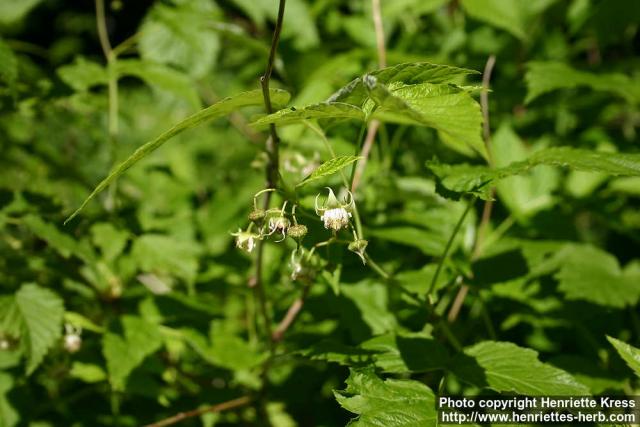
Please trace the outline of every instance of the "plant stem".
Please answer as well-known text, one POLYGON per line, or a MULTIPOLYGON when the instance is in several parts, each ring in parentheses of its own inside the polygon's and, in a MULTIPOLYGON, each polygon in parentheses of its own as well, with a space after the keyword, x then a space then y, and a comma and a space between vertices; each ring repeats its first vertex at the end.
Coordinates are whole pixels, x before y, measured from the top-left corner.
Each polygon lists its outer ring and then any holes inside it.
POLYGON ((244 406, 251 402, 251 398, 249 396, 245 396, 236 399, 206 407, 192 410, 185 412, 181 412, 173 416, 157 422, 145 425, 144 427, 163 427, 175 424, 185 419, 202 415, 206 413, 216 413, 244 406))
MULTIPOLYGON (((278 12, 270 50, 264 75, 260 79, 266 112, 269 114, 273 112, 270 96, 269 86, 276 54, 277 46, 279 41, 284 15, 286 0, 280 0, 278 12)), ((265 333, 270 344, 271 351, 274 351, 271 328, 271 319, 268 312, 266 296, 264 290, 262 276, 264 252, 264 241, 259 241, 257 247, 256 268, 255 279, 253 286, 257 298, 259 302, 260 308, 264 323, 265 333)), ((279 139, 276 130, 275 125, 270 124, 270 136, 267 140, 266 145, 266 150, 269 160, 266 170, 266 188, 275 188, 278 182, 279 170, 279 139)), ((265 194, 263 207, 265 211, 269 208, 272 192, 270 191, 265 194)))
MULTIPOLYGON (((490 55, 485 65, 483 73, 481 99, 481 105, 483 117, 483 137, 488 158, 487 159, 490 167, 494 166, 492 153, 488 96, 492 72, 495 64, 496 59, 495 55, 490 55)), ((492 213, 493 201, 493 197, 496 189, 492 187, 489 200, 485 201, 482 215, 471 257, 472 262, 480 256, 483 243, 492 213)), ((449 321, 452 322, 456 319, 463 302, 468 292, 468 286, 463 284, 455 298, 454 302, 448 316, 449 321)))
MULTIPOLYGON (((380 122, 374 119, 370 123, 368 129, 366 138, 361 152, 362 160, 358 162, 352 180, 351 191, 355 192, 360 183, 363 174, 378 130, 380 126, 380 122)), ((382 18, 380 0, 371 0, 372 14, 376 38, 376 42, 379 68, 383 68, 387 66, 386 59, 386 52, 384 30, 382 18)))
POLYGON ((95 0, 97 30, 100 43, 104 56, 107 61, 108 81, 109 111, 108 127, 109 133, 109 138, 112 144, 115 144, 115 139, 118 132, 118 82, 116 66, 116 57, 110 43, 106 25, 106 17, 105 13, 104 0, 95 0))
POLYGON ((273 333, 272 336, 273 341, 280 342, 288 329, 289 329, 296 319, 303 306, 313 284, 313 281, 308 281, 305 285, 300 296, 292 303, 283 319, 273 333))
POLYGON ((445 249, 438 263, 436 271, 433 277, 428 290, 425 297, 428 301, 435 287, 443 266, 448 256, 451 247, 468 213, 471 209, 475 203, 477 197, 474 197, 468 204, 463 213, 460 217, 453 230, 446 244, 445 249))

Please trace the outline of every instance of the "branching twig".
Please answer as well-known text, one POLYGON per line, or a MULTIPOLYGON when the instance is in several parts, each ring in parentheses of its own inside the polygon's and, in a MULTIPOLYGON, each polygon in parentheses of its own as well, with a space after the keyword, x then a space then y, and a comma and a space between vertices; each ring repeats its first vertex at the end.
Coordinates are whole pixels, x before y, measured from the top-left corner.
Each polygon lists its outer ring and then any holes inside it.
POLYGON ((179 413, 173 416, 157 422, 146 425, 143 427, 163 427, 175 424, 185 419, 202 415, 206 413, 215 413, 224 411, 244 406, 251 402, 251 397, 245 396, 236 399, 206 407, 179 413))
MULTIPOLYGON (((488 97, 491 75, 495 64, 496 58, 494 55, 490 55, 487 61, 484 69, 482 82, 481 105, 483 116, 483 136, 488 158, 489 165, 493 167, 493 162, 490 127, 488 97)), ((482 215, 471 257, 472 262, 480 256, 482 245, 489 223, 492 211, 493 203, 493 197, 496 190, 492 188, 489 200, 485 201, 482 215)), ((468 292, 468 285, 463 284, 457 294, 448 315, 449 322, 454 322, 457 317, 468 292)))
MULTIPOLYGON (((361 155, 363 158, 358 163, 354 173, 351 185, 351 190, 354 194, 359 185, 367 163, 369 155, 373 145, 380 123, 378 120, 372 120, 369 125, 366 138, 362 148, 361 155)), ((386 52, 384 31, 382 19, 380 0, 372 0, 372 12, 375 31, 378 57, 378 63, 380 69, 386 67, 386 52)))

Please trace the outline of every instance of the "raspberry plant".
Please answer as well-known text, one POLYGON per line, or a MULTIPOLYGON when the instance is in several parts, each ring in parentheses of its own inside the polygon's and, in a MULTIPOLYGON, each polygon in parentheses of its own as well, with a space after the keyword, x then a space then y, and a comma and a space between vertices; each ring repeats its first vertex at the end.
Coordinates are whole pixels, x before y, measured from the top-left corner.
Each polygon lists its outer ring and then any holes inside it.
POLYGON ((95 0, 95 7, 40 1, 0 1, 0 117, 2 161, 0 176, 0 425, 9 426, 325 425, 436 425, 437 395, 637 395, 640 385, 640 285, 638 196, 640 188, 638 38, 639 8, 625 1, 371 0, 352 2, 171 0, 140 4, 95 0))

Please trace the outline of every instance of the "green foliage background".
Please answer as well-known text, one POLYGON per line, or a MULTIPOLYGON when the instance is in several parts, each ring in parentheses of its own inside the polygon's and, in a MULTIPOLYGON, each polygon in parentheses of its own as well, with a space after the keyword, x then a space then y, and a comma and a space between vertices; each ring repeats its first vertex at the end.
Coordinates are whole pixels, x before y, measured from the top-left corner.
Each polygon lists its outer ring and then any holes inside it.
MULTIPOLYGON (((0 1, 0 426, 139 426, 190 410, 247 396, 250 402, 231 410, 188 418, 183 425, 354 425, 435 425, 435 395, 526 394, 531 395, 640 394, 640 154, 638 132, 640 121, 640 2, 620 0, 381 0, 388 68, 380 71, 370 1, 288 0, 271 86, 276 113, 265 117, 257 78, 264 73, 278 4, 275 0, 181 0, 146 2, 107 1, 105 23, 113 51, 105 57, 98 36, 94 3, 53 0, 0 1), (293 302, 304 295, 304 307, 280 343, 271 343, 254 289, 256 254, 236 249, 231 233, 247 226, 254 195, 265 187, 267 124, 276 124, 280 138, 280 187, 271 206, 296 202, 298 219, 310 229, 302 244, 307 250, 332 236, 314 212, 314 196, 342 188, 341 175, 358 163, 364 124, 376 118, 382 122, 355 198, 366 241, 367 264, 340 242, 318 247, 301 277, 292 276, 293 239, 265 239, 262 273, 271 328, 275 329, 293 302), (490 55, 497 57, 488 92, 490 151, 482 138, 481 74, 490 55), (70 222, 62 224, 107 176, 113 179, 70 222), (456 320, 448 319, 457 294, 469 288, 456 320), (495 199, 487 227, 480 226, 485 201, 495 199), (141 148, 111 177, 110 170, 141 148)), ((341 239, 352 240, 351 232, 341 231, 341 239)))

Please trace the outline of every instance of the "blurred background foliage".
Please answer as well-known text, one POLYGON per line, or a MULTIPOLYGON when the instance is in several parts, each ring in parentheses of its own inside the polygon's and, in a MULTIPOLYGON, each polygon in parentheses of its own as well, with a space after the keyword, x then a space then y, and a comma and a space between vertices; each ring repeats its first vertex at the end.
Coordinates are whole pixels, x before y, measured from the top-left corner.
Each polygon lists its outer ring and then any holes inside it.
MULTIPOLYGON (((245 225, 254 194, 263 187, 266 158, 262 150, 266 134, 248 125, 263 109, 248 109, 182 134, 139 163, 66 227, 61 224, 115 164, 181 119, 229 95, 256 88, 266 62, 277 6, 276 0, 238 0, 106 1, 105 28, 118 57, 105 58, 97 33, 95 3, 54 0, 0 0, 0 302, 0 426, 137 426, 192 409, 256 392, 262 388, 261 367, 268 355, 255 314, 257 304, 247 283, 253 273, 252 258, 236 249, 230 233, 245 225), (117 110, 109 112, 109 90, 117 91, 117 110)), ((316 276, 301 316, 288 332, 271 365, 264 404, 188 419, 183 425, 345 425, 353 415, 338 406, 332 390, 344 389, 350 366, 368 365, 399 378, 414 378, 433 388, 450 393, 476 393, 484 387, 496 391, 523 391, 480 381, 453 362, 459 349, 486 340, 507 341, 536 350, 545 366, 564 369, 575 381, 574 391, 638 394, 638 382, 605 338, 606 334, 638 346, 640 283, 640 180, 541 167, 529 174, 500 182, 488 233, 479 256, 471 256, 482 204, 467 217, 438 285, 437 315, 444 317, 464 278, 471 290, 457 320, 448 327, 431 321, 426 306, 414 297, 424 295, 464 204, 439 197, 424 163, 435 157, 446 163, 483 163, 473 152, 442 140, 430 129, 385 123, 381 128, 357 196, 372 258, 393 274, 398 286, 389 286, 350 252, 337 248, 319 252, 328 266, 316 276), (405 354, 389 340, 410 332, 428 340, 405 354), (370 362, 372 348, 388 357, 370 362)), ((638 152, 640 113, 640 2, 623 0, 381 0, 389 65, 422 60, 482 71, 489 55, 497 56, 488 99, 495 165, 506 165, 546 146, 565 145, 609 152, 638 152)), ((378 67, 370 1, 288 0, 272 85, 290 91, 294 106, 320 102, 357 76, 378 67)), ((298 125, 282 128, 281 169, 284 179, 295 184, 327 158, 321 139, 308 128, 298 125)), ((277 322, 302 289, 291 277, 289 258, 293 243, 266 246, 265 273, 271 315, 277 322)), ((353 155, 360 126, 344 122, 326 131, 337 155, 353 155)), ((313 197, 325 185, 340 185, 337 176, 308 190, 302 204, 312 212, 313 197)), ((307 218, 311 241, 321 241, 324 231, 318 218, 307 218)))

